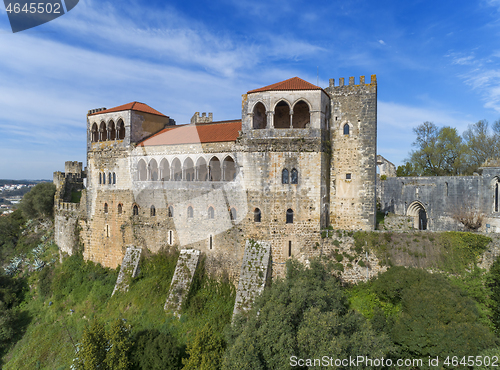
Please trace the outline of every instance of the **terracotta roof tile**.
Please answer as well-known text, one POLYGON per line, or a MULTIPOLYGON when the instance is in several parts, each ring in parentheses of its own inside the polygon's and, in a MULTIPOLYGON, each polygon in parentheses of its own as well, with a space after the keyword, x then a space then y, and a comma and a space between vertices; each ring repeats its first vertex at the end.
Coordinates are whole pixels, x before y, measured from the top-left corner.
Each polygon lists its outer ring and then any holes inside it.
POLYGON ((322 90, 322 88, 318 86, 312 84, 298 77, 294 77, 271 85, 249 91, 248 90, 248 94, 252 93, 268 91, 305 90, 322 90))
POLYGON ((169 127, 150 137, 139 143, 138 146, 148 146, 167 145, 216 142, 223 142, 236 141, 239 135, 239 131, 241 130, 241 120, 235 120, 233 121, 223 121, 210 123, 206 123, 199 125, 192 124, 169 127))
POLYGON ((165 115, 149 106, 146 104, 138 102, 132 102, 127 104, 108 109, 98 112, 89 115, 94 115, 99 114, 115 112, 128 110, 132 110, 142 112, 153 114, 166 117, 165 115))

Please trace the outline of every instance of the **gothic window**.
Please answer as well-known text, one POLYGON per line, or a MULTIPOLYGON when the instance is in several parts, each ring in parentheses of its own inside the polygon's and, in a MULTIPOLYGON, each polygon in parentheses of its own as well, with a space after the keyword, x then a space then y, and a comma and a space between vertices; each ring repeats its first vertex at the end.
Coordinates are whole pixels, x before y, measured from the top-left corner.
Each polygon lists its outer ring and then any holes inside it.
POLYGON ((293 222, 293 217, 294 213, 292 209, 287 209, 286 214, 286 223, 288 224, 292 224, 293 222))
POLYGON ((172 163, 173 173, 173 180, 176 181, 181 181, 182 179, 182 166, 180 160, 177 158, 175 158, 172 163))
POLYGON ((150 209, 150 216, 152 217, 156 216, 156 210, 153 204, 150 209))
POLYGON ((295 128, 305 128, 310 122, 310 113, 308 104, 303 101, 298 101, 300 102, 296 103, 293 109, 292 123, 292 127, 295 128))
POLYGON ((116 173, 113 173, 113 184, 116 184, 116 173))
POLYGON ((133 208, 133 216, 138 216, 139 214, 139 210, 137 205, 134 205, 133 208))
POLYGON ((151 159, 149 166, 150 180, 155 181, 159 180, 158 179, 158 167, 157 163, 155 159, 151 159))
POLYGON ((208 168, 205 159, 202 157, 200 157, 197 162, 196 167, 197 178, 195 179, 198 181, 207 181, 208 179, 208 168))
POLYGON ((189 206, 187 210, 187 217, 189 218, 193 218, 194 210, 193 212, 193 207, 191 206, 189 206))
POLYGON ((102 173, 103 184, 106 184, 106 174, 104 173, 102 173))
POLYGON ((92 127, 91 134, 91 141, 94 142, 98 142, 99 140, 99 135, 97 125, 95 122, 92 127))
POLYGON ((209 165, 209 173, 210 181, 221 181, 221 169, 220 160, 216 157, 214 157, 210 160, 209 165))
POLYGON ((237 217, 237 213, 235 208, 231 208, 230 211, 230 219, 233 221, 235 221, 237 217))
POLYGON ((104 205, 104 213, 106 213, 107 215, 108 211, 108 205, 106 202, 104 205))
POLYGON ((280 101, 276 106, 275 108, 274 121, 274 127, 277 128, 290 128, 291 124, 290 119, 290 107, 288 103, 284 101, 280 101))
POLYGON ((184 162, 183 168, 185 176, 186 181, 194 181, 195 169, 194 163, 192 159, 191 158, 187 158, 184 162))
POLYGON ((235 163, 232 157, 228 156, 224 159, 223 164, 223 173, 224 181, 232 181, 235 179, 236 175, 236 168, 235 163))
POLYGON ((118 205, 118 214, 122 214, 123 206, 121 203, 119 204, 118 205))
POLYGON ((111 120, 108 126, 108 140, 115 140, 116 136, 116 132, 114 122, 112 121, 111 120))
POLYGON ((169 206, 168 209, 168 217, 172 218, 174 214, 174 211, 173 206, 169 206))
POLYGON ((104 122, 101 122, 99 132, 99 141, 106 141, 107 139, 107 133, 106 126, 104 122))
POLYGON ((344 135, 349 135, 350 133, 350 128, 348 124, 346 123, 343 128, 343 131, 344 135))
POLYGON ((102 184, 102 173, 99 173, 99 184, 102 184))
POLYGON ((123 140, 125 137, 125 129, 124 124, 122 120, 119 120, 117 127, 117 131, 118 137, 119 140, 123 140))
POLYGON ((168 161, 164 158, 163 158, 160 163, 161 176, 161 180, 164 181, 169 181, 170 179, 170 166, 168 161))
POLYGON ((138 180, 141 181, 146 181, 147 179, 147 170, 146 161, 145 163, 144 159, 141 159, 138 164, 138 180))
POLYGON ((292 168, 291 175, 291 184, 298 184, 298 171, 294 168, 293 170, 292 168))
POLYGON ((286 169, 283 169, 282 174, 282 184, 288 184, 289 182, 289 173, 288 169, 284 168, 286 169))
POLYGON ((259 208, 255 208, 254 213, 254 222, 261 222, 261 210, 259 208))
POLYGON ((210 219, 214 219, 214 209, 213 207, 209 207, 208 212, 208 218, 210 219))
POLYGON ((266 128, 267 123, 266 110, 265 106, 261 103, 260 102, 255 105, 255 106, 253 110, 253 129, 262 129, 266 128))
POLYGON ((108 184, 112 184, 112 175, 110 172, 108 175, 108 184))

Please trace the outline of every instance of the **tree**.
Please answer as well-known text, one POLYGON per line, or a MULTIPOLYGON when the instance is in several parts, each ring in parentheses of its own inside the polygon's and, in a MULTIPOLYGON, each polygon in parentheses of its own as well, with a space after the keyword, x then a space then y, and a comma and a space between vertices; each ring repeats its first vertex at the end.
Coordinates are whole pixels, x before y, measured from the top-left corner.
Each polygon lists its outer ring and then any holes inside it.
POLYGON ((182 364, 181 360, 182 356, 182 349, 173 336, 166 333, 161 333, 157 330, 149 330, 145 331, 142 331, 137 335, 132 352, 132 356, 135 368, 135 369, 146 370, 176 370, 181 368, 182 364))
POLYGON ((23 197, 19 206, 25 217, 29 219, 44 217, 53 217, 54 197, 56 189, 55 185, 52 183, 45 182, 38 184, 34 187, 23 197))
POLYGON ((220 332, 217 332, 211 324, 207 323, 204 327, 197 331, 193 339, 188 343, 187 350, 189 356, 186 360, 182 360, 184 365, 183 370, 205 370, 220 369, 225 347, 225 342, 223 337, 220 332))
POLYGON ((418 148, 410 153, 409 168, 413 168, 415 173, 420 176, 429 176, 458 175, 462 173, 465 159, 465 147, 456 129, 448 126, 439 128, 433 122, 425 122, 413 129, 417 137, 413 145, 418 148))
POLYGON ((438 274, 431 274, 423 270, 400 267, 392 267, 386 272, 381 274, 373 284, 373 289, 379 299, 401 307, 401 313, 390 330, 390 334, 393 341, 397 346, 396 354, 400 358, 419 358, 455 356, 475 356, 485 349, 497 346, 497 341, 488 328, 479 322, 480 316, 476 305, 473 300, 457 287, 452 285, 446 278, 438 274))
POLYGON ((246 314, 237 315, 227 334, 228 347, 224 356, 223 369, 290 369, 291 355, 300 358, 320 358, 326 355, 336 358, 349 358, 349 356, 367 356, 371 358, 379 358, 388 354, 392 346, 386 334, 375 332, 368 321, 359 314, 349 309, 347 300, 337 279, 328 272, 322 264, 317 261, 311 261, 311 268, 305 268, 297 262, 287 262, 287 279, 277 281, 256 301, 252 310, 246 314))
POLYGON ((500 153, 500 147, 498 142, 500 138, 500 121, 495 122, 492 134, 490 131, 488 121, 484 120, 480 120, 474 124, 469 126, 467 130, 462 134, 467 150, 466 158, 467 160, 467 173, 471 174, 475 171, 488 159, 498 157, 500 153))

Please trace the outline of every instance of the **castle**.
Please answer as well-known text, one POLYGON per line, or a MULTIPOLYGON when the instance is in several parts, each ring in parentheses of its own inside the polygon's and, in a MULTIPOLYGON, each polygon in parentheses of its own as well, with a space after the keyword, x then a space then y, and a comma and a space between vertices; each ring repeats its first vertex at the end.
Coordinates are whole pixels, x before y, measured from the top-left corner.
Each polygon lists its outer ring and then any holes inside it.
POLYGON ((213 115, 195 113, 189 125, 178 125, 169 117, 143 103, 135 102, 109 109, 102 108, 90 110, 87 115, 87 167, 83 171, 81 163, 67 161, 65 172, 55 172, 54 179, 57 189, 55 207, 56 241, 62 251, 71 254, 82 245, 85 258, 113 268, 121 264, 127 247, 136 246, 154 252, 166 246, 198 250, 205 254, 215 269, 220 261, 233 275, 237 275, 249 240, 259 241, 270 247, 273 273, 278 272, 289 257, 305 260, 320 253, 321 231, 330 228, 348 230, 371 230, 375 228, 376 204, 376 185, 377 85, 376 76, 372 75, 369 84, 362 75, 357 85, 352 76, 346 85, 342 77, 337 86, 332 78, 328 87, 323 89, 296 77, 248 92, 242 96, 242 119, 213 122, 213 115))

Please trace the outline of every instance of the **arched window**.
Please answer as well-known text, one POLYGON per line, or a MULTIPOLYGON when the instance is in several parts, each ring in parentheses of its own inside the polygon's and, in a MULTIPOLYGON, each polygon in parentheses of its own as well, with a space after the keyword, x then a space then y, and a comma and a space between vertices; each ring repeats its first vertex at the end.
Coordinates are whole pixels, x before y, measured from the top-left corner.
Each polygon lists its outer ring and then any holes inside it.
POLYGON ((102 173, 99 173, 99 184, 102 184, 102 173))
POLYGON ((104 205, 104 213, 106 213, 107 215, 108 211, 108 205, 106 202, 104 205))
POLYGON ((343 131, 344 135, 349 135, 350 133, 350 128, 348 124, 346 123, 343 128, 343 131))
POLYGON ((261 222, 261 210, 259 208, 255 208, 254 213, 254 222, 261 222))
POLYGON ((195 173, 194 163, 192 159, 188 157, 184 162, 183 169, 185 176, 186 181, 194 181, 194 177, 195 173))
POLYGON ((182 168, 180 160, 177 158, 175 158, 172 163, 173 173, 173 180, 176 181, 181 181, 182 179, 182 168))
POLYGON ((234 207, 230 209, 230 219, 233 221, 235 221, 237 217, 237 213, 235 208, 234 207))
POLYGON ((167 160, 164 158, 163 158, 160 163, 160 171, 161 180, 164 181, 169 181, 170 179, 170 166, 168 160, 167 160))
POLYGON ((276 105, 275 109, 274 120, 274 127, 277 128, 290 128, 291 124, 290 119, 290 107, 288 103, 284 101, 281 101, 276 105))
POLYGON ((298 101, 300 102, 296 103, 293 109, 292 126, 294 128, 305 128, 310 122, 310 113, 308 104, 303 101, 298 101))
POLYGON ((174 211, 173 206, 169 206, 168 209, 168 217, 172 218, 173 216, 174 218, 174 211))
POLYGON ((158 168, 157 163, 155 159, 151 159, 150 163, 149 161, 149 166, 150 180, 155 181, 159 180, 158 179, 158 168))
POLYGON ((156 211, 154 206, 153 204, 150 208, 150 216, 152 217, 156 216, 156 211))
POLYGON ((122 214, 123 209, 123 205, 121 204, 122 203, 118 204, 118 214, 122 214))
POLYGON ((196 166, 196 177, 197 181, 207 181, 208 179, 208 169, 207 164, 204 158, 200 157, 197 161, 196 166))
POLYGON ((214 209, 211 205, 211 207, 209 207, 208 212, 208 218, 210 219, 214 219, 214 209))
POLYGON ((112 184, 112 174, 110 173, 108 173, 108 184, 112 184))
POLYGON ((236 168, 235 163, 232 157, 228 156, 224 159, 223 164, 223 175, 224 181, 232 181, 235 179, 236 175, 236 168))
POLYGON ((214 157, 210 160, 209 165, 209 171, 210 181, 221 181, 221 168, 219 159, 216 157, 214 157))
POLYGON ((146 181, 147 179, 147 170, 146 161, 145 163, 144 159, 141 159, 138 164, 138 180, 141 181, 146 181))
POLYGON ((97 142, 99 141, 99 137, 98 128, 96 123, 95 122, 92 126, 91 135, 91 141, 93 142, 97 142))
POLYGON ((288 224, 292 224, 293 222, 293 217, 294 213, 292 209, 287 209, 286 214, 286 223, 288 224))
POLYGON ((291 184, 298 184, 298 171, 294 168, 293 170, 292 168, 291 175, 291 184))
POLYGON ((134 205, 133 208, 133 216, 138 216, 139 214, 139 210, 137 205, 134 205))
POLYGON ((113 184, 116 184, 116 173, 113 173, 113 184))
POLYGON ((189 206, 187 210, 187 217, 189 218, 193 218, 194 210, 193 212, 193 207, 191 206, 189 206))
POLYGON ((104 173, 102 173, 103 184, 106 184, 106 174, 104 173))
POLYGON ((282 174, 282 184, 288 184, 289 182, 289 173, 288 169, 284 168, 286 169, 283 169, 282 174))
POLYGON ((106 141, 107 139, 107 135, 106 126, 104 122, 101 122, 99 130, 99 141, 106 141))
POLYGON ((116 136, 116 134, 115 125, 113 121, 110 121, 109 125, 108 123, 108 140, 115 140, 116 136))
POLYGON ((255 105, 255 106, 253 110, 253 129, 265 129, 267 124, 266 110, 264 105, 260 102, 255 105))
POLYGON ((118 138, 119 140, 123 140, 125 137, 125 129, 124 122, 120 119, 118 122, 117 126, 117 130, 118 138))

